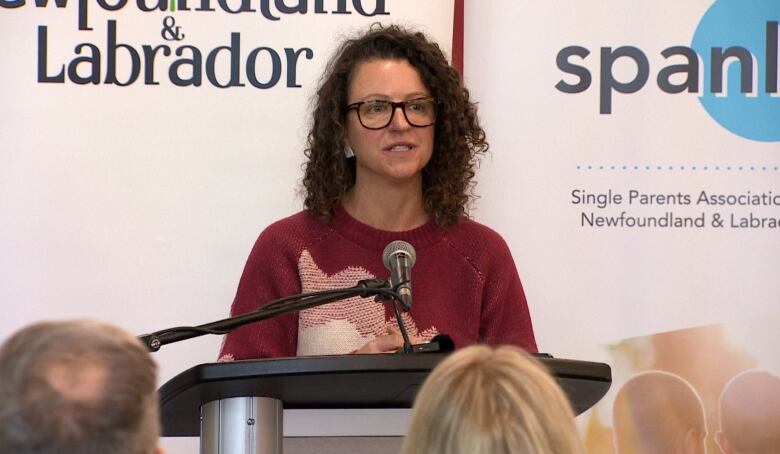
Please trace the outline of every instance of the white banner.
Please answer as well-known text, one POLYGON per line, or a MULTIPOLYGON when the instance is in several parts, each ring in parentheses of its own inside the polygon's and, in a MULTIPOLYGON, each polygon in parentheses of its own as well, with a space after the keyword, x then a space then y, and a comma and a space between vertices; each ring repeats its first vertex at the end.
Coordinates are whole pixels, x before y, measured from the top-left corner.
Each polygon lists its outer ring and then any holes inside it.
MULTIPOLYGON (((778 26, 780 3, 773 1, 700 0, 684 2, 566 1, 523 1, 467 2, 465 14, 465 78, 477 101, 493 155, 480 169, 478 218, 502 233, 510 244, 525 286, 540 350, 562 357, 605 361, 613 365, 614 386, 597 413, 581 419, 588 428, 589 452, 610 453, 609 433, 592 434, 612 428, 612 396, 628 378, 645 369, 661 369, 678 374, 693 385, 706 406, 710 436, 718 429, 717 402, 724 384, 739 371, 753 367, 780 373, 778 322, 780 309, 780 102, 778 95, 778 26)), ((709 436, 710 452, 718 452, 709 436)))
MULTIPOLYGON (((453 1, 373 0, 281 1, 251 0, 110 0, 0 0, 0 150, 0 300, 5 313, 0 322, 0 342, 21 326, 42 319, 89 317, 113 321, 138 334, 172 326, 195 325, 226 317, 246 258, 259 232, 271 222, 302 209, 297 195, 310 102, 327 58, 341 39, 367 29, 372 22, 398 23, 425 31, 449 53, 452 39, 453 1)), ((165 347, 155 355, 163 382, 189 367, 216 359, 221 337, 208 336, 165 347)))

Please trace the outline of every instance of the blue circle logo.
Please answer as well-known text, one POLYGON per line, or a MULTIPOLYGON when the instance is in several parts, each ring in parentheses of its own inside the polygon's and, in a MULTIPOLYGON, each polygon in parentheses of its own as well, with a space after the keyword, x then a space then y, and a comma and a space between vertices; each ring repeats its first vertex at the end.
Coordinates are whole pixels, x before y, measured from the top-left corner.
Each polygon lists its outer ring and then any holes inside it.
POLYGON ((699 100, 710 116, 722 126, 733 133, 752 140, 767 142, 780 141, 780 95, 777 88, 780 69, 778 65, 778 22, 780 18, 780 0, 716 0, 702 18, 695 32, 691 46, 701 57, 704 86, 699 100))

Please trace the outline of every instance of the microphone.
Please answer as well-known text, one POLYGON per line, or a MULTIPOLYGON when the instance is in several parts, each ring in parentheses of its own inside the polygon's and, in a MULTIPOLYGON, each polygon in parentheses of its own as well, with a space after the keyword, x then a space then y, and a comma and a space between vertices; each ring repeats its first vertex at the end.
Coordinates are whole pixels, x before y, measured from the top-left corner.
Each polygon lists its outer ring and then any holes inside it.
POLYGON ((383 261, 385 266, 391 272, 390 279, 390 285, 399 295, 401 304, 406 311, 410 310, 412 303, 411 278, 411 269, 415 262, 416 258, 416 253, 414 247, 405 241, 397 240, 388 244, 383 251, 383 261))

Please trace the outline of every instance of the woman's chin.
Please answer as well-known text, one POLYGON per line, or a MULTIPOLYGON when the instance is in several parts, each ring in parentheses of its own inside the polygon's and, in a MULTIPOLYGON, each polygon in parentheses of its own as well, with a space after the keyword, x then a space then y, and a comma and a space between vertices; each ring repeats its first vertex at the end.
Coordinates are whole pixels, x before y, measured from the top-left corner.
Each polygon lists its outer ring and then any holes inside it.
POLYGON ((377 177, 381 179, 390 180, 400 183, 402 182, 421 178, 421 172, 424 164, 415 158, 409 160, 381 161, 372 163, 373 165, 361 165, 358 162, 358 173, 365 177, 377 177))
POLYGON ((385 170, 385 175, 392 179, 401 181, 405 181, 415 179, 421 177, 421 167, 415 164, 413 165, 398 165, 390 167, 385 170))

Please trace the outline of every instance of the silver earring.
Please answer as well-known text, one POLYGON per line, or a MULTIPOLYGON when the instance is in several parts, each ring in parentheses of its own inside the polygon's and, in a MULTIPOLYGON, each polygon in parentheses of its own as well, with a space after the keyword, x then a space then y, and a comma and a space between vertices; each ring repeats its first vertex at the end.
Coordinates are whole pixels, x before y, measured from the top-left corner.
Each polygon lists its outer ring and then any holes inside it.
POLYGON ((347 159, 352 158, 355 156, 354 152, 350 146, 348 145, 346 145, 344 149, 344 154, 347 159))

